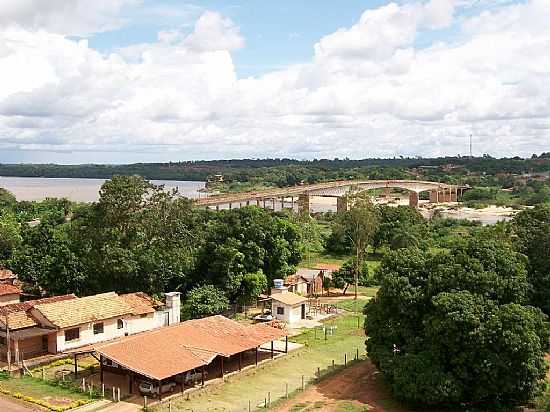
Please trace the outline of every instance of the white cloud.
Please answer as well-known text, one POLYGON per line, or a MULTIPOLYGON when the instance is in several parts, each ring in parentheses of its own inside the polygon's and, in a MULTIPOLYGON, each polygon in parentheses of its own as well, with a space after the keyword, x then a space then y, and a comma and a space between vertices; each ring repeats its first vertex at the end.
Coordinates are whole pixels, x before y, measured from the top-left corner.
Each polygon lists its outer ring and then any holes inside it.
POLYGON ((11 25, 15 24, 30 30, 36 30, 41 29, 60 34, 83 36, 112 29, 120 26, 124 21, 119 17, 123 7, 139 5, 143 0, 1 0, 0 5, 0 26, 11 25))
POLYGON ((234 22, 212 11, 201 15, 190 34, 179 30, 162 32, 155 43, 135 45, 105 56, 91 49, 85 41, 76 42, 44 30, 31 31, 20 28, 4 28, 0 33, 0 90, 0 149, 22 150, 164 152, 166 157, 209 158, 280 156, 304 157, 426 155, 466 153, 469 133, 476 135, 476 150, 498 155, 525 154, 547 150, 550 143, 550 26, 550 1, 532 0, 525 4, 498 6, 470 17, 453 17, 457 10, 453 2, 432 0, 428 3, 392 4, 365 12, 354 26, 341 29, 319 40, 311 63, 288 67, 257 77, 237 79, 231 53, 245 44, 234 22), (420 32, 458 25, 461 31, 453 43, 435 42, 429 47, 418 48, 414 42, 420 32))

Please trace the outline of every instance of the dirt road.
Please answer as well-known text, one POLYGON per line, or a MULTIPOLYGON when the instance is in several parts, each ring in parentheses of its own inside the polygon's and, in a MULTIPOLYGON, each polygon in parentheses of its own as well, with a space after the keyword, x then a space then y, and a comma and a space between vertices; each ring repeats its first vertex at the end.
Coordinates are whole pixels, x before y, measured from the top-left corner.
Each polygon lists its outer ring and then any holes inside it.
POLYGON ((385 385, 381 376, 369 360, 346 369, 339 373, 322 381, 320 384, 312 386, 305 391, 275 408, 276 412, 304 412, 314 410, 318 412, 330 412, 343 410, 350 411, 363 411, 368 409, 369 412, 409 412, 392 399, 389 390, 385 385))
POLYGON ((14 400, 11 400, 5 397, 0 396, 0 411, 13 412, 22 412, 41 411, 41 409, 37 407, 35 408, 25 406, 25 405, 14 400))

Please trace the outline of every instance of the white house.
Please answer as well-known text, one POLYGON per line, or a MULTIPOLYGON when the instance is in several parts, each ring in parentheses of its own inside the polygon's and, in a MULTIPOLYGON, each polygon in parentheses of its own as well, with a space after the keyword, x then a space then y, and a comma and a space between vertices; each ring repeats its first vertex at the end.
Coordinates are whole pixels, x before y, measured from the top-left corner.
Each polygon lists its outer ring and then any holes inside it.
POLYGON ((133 334, 180 322, 180 294, 176 292, 166 293, 166 304, 161 303, 141 292, 119 295, 114 292, 100 294, 79 298, 74 295, 66 295, 13 304, 0 307, 0 349, 4 358, 7 356, 7 329, 9 329, 10 350, 15 361, 49 353, 54 354, 127 335, 133 334))
POLYGON ((292 324, 306 318, 307 312, 307 306, 308 299, 304 297, 288 291, 288 288, 283 285, 283 280, 277 278, 274 282, 275 286, 271 289, 272 309, 272 318, 292 324))

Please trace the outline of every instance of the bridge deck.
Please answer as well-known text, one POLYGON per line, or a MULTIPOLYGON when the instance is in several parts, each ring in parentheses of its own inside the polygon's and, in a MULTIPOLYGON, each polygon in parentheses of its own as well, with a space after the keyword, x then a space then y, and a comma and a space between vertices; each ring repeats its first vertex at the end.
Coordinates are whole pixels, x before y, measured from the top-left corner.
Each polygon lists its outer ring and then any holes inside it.
POLYGON ((296 196, 304 194, 308 194, 312 196, 325 196, 338 197, 344 194, 340 193, 329 194, 326 190, 333 189, 340 189, 339 192, 344 188, 358 186, 363 190, 378 188, 393 187, 397 187, 414 191, 442 190, 457 189, 461 187, 438 182, 409 180, 367 180, 357 181, 343 180, 339 181, 326 182, 308 185, 271 189, 261 191, 213 195, 203 198, 197 199, 196 204, 203 206, 211 206, 248 201, 296 196))

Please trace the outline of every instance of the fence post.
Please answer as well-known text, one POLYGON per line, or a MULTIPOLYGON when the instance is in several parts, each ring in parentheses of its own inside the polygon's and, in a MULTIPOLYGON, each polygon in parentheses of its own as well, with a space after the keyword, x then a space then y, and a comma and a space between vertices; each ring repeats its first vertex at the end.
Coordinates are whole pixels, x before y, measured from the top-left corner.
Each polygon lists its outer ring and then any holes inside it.
POLYGON ((345 353, 344 356, 344 366, 347 366, 347 353, 345 353))
POLYGON ((285 398, 288 399, 288 383, 286 383, 285 386, 285 398))
POLYGON ((86 390, 85 378, 82 378, 82 391, 85 392, 86 390))
POLYGON ((120 386, 117 390, 117 395, 118 393, 117 399, 118 397, 118 402, 120 402, 121 398, 121 393, 120 386))
POLYGON ((359 360, 359 350, 360 349, 356 348, 356 360, 359 360))
POLYGON ((248 404, 248 412, 251 412, 251 402, 249 399, 248 404))
POLYGON ((45 370, 43 366, 42 369, 42 380, 45 380, 45 370))
POLYGON ((268 407, 272 406, 271 405, 271 392, 268 392, 268 407))
POLYGON ((302 383, 301 386, 303 392, 304 390, 304 375, 302 375, 302 383))
POLYGON ((102 396, 104 399, 105 395, 105 384, 102 384, 102 396))
POLYGON ((112 390, 112 396, 113 402, 116 402, 116 399, 115 388, 113 385, 112 390))
POLYGON ((172 412, 172 405, 170 400, 168 405, 169 409, 169 412, 172 412))
POLYGON ((147 408, 147 397, 145 394, 144 399, 144 408, 147 408))
POLYGON ((332 367, 334 370, 335 366, 335 361, 333 358, 332 363, 332 367))
POLYGON ((321 376, 320 371, 320 367, 318 367, 317 370, 317 377, 319 380, 321 376))

